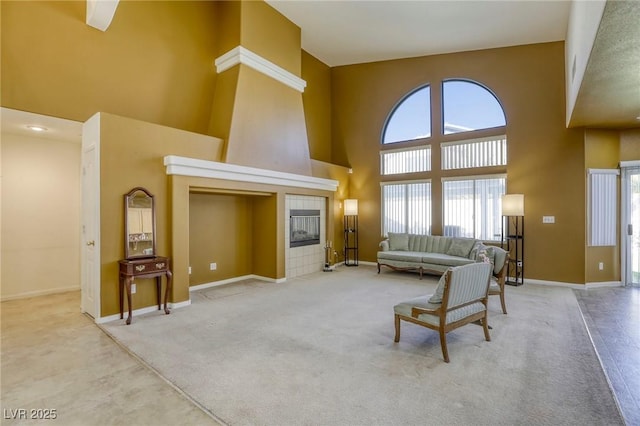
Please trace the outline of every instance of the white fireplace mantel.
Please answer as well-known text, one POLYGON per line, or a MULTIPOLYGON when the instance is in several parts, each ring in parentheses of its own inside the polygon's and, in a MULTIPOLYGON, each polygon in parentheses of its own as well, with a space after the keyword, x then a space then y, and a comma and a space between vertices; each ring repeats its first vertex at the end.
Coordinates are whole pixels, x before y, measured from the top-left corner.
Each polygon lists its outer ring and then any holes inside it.
POLYGON ((163 157, 167 175, 177 175, 219 179, 244 182, 267 184, 322 190, 335 192, 338 187, 338 181, 334 180, 263 169, 185 157, 171 155, 163 157))

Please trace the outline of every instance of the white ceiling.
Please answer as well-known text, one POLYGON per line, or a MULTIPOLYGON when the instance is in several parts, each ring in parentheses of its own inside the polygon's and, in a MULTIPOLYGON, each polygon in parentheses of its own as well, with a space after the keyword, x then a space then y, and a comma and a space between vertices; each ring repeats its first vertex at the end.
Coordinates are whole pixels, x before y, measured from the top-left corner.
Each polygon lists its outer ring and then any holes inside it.
POLYGON ((347 1, 325 0, 265 0, 273 7, 302 29, 302 48, 331 67, 350 64, 482 49, 565 40, 571 4, 569 0, 509 1, 443 1, 427 0, 405 1, 371 1, 357 0, 347 1))
POLYGON ((82 135, 82 123, 75 121, 28 112, 15 110, 2 107, 0 111, 1 132, 6 133, 32 137, 81 143, 82 135), (27 127, 29 126, 40 126, 47 129, 43 132, 35 132, 27 127))
MULTIPOLYGON (((331 67, 351 64, 555 41, 566 41, 572 0, 477 0, 473 1, 449 0, 416 0, 412 1, 392 0, 264 0, 302 29, 302 48, 331 67)), ((635 128, 640 126, 640 84, 640 0, 608 0, 605 9, 569 125, 605 128, 635 128)))

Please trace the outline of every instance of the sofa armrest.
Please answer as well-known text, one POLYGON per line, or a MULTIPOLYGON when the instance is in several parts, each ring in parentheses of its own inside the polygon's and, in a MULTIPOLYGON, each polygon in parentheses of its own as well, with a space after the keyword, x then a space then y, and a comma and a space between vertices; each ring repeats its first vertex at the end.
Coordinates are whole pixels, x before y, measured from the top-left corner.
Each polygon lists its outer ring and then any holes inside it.
POLYGON ((388 239, 386 240, 384 240, 379 243, 379 247, 381 248, 381 251, 389 251, 389 243, 388 239))

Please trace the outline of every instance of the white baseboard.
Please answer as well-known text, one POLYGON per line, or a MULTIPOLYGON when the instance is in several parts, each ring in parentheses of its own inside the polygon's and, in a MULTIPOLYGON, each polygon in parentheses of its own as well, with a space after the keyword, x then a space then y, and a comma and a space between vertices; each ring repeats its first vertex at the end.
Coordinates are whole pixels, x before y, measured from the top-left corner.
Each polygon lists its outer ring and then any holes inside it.
POLYGON ((71 291, 78 291, 82 288, 79 286, 74 286, 70 287, 64 287, 52 289, 40 290, 21 293, 14 295, 7 296, 0 298, 0 302, 22 299, 41 296, 70 292, 71 291))
POLYGON ((622 287, 623 285, 621 281, 611 281, 607 282, 594 282, 586 283, 585 286, 587 289, 592 288, 614 287, 622 287))
MULTIPOLYGON (((165 314, 163 310, 159 310, 156 305, 152 306, 136 309, 132 311, 132 317, 138 316, 144 314, 155 312, 160 312, 164 315, 165 314)), ((96 318, 95 321, 97 324, 101 324, 117 320, 120 320, 120 314, 119 313, 111 315, 104 317, 96 318)), ((189 301, 174 303, 169 303, 168 306, 171 309, 177 308, 190 305, 190 299, 189 301)), ((128 311, 125 309, 122 321, 125 321, 128 316, 128 311)))
POLYGON ((286 278, 275 279, 252 274, 246 275, 217 281, 206 283, 201 284, 189 287, 189 291, 196 291, 208 288, 234 283, 240 281, 251 279, 255 279, 268 282, 279 283, 285 282, 286 278))
POLYGON ((582 284, 561 282, 553 281, 549 281, 533 279, 525 279, 524 282, 526 284, 531 284, 551 286, 564 287, 575 289, 583 290, 591 288, 612 287, 619 287, 623 285, 620 281, 602 282, 594 282, 582 284))

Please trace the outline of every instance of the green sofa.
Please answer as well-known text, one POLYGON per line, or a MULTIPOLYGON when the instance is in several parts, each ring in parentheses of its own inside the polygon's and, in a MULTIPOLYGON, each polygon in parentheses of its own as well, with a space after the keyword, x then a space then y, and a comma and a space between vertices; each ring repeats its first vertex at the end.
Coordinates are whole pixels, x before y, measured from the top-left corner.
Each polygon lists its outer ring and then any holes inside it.
POLYGON ((494 265, 494 275, 499 274, 505 265, 507 252, 499 247, 493 246, 485 246, 480 240, 466 238, 395 233, 389 233, 387 238, 379 244, 381 249, 377 254, 378 274, 381 266, 386 266, 396 270, 406 270, 419 272, 421 278, 424 273, 441 275, 450 267, 455 267, 480 261, 479 254, 484 253, 488 255, 494 265))

